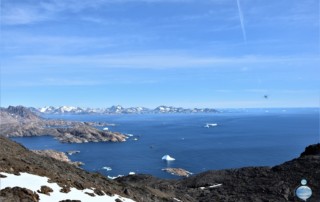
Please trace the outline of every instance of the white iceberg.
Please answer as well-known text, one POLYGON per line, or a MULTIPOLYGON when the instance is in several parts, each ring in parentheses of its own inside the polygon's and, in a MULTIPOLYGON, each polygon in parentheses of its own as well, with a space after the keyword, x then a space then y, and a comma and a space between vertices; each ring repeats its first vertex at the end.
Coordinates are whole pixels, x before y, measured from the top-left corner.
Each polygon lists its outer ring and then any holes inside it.
POLYGON ((137 173, 133 172, 129 172, 129 175, 135 175, 137 173))
POLYGON ((110 167, 104 166, 106 167, 103 167, 101 168, 107 171, 111 171, 113 169, 110 167))
POLYGON ((162 158, 162 160, 170 161, 174 161, 176 159, 168 155, 164 155, 162 158))
POLYGON ((104 131, 108 131, 109 130, 108 127, 104 127, 103 129, 104 131))
POLYGON ((218 124, 216 123, 207 123, 204 127, 208 128, 218 126, 218 124))

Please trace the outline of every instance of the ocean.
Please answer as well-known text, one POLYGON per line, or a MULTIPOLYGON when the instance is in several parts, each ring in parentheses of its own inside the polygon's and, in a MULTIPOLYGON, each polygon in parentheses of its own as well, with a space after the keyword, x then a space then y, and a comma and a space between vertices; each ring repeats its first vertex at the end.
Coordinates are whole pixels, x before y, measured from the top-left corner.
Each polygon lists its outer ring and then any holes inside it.
POLYGON ((90 171, 99 172, 107 176, 126 175, 130 172, 149 174, 162 178, 178 178, 161 170, 168 167, 182 168, 196 174, 204 171, 252 166, 273 166, 298 157, 307 145, 319 142, 319 111, 315 108, 307 108, 305 109, 242 109, 224 110, 220 113, 202 114, 174 114, 96 115, 47 115, 46 118, 61 119, 79 121, 95 121, 112 123, 116 126, 108 126, 109 130, 134 135, 125 142, 121 143, 111 143, 107 142, 95 143, 71 144, 61 143, 49 136, 35 137, 11 138, 16 141, 31 149, 54 149, 60 151, 79 150, 81 153, 70 156, 71 160, 85 162, 83 169, 90 171), (167 154, 176 159, 175 161, 167 162, 160 159, 167 154), (210 127, 205 127, 207 123, 218 124, 210 127), (109 166, 111 170, 102 169, 109 166))

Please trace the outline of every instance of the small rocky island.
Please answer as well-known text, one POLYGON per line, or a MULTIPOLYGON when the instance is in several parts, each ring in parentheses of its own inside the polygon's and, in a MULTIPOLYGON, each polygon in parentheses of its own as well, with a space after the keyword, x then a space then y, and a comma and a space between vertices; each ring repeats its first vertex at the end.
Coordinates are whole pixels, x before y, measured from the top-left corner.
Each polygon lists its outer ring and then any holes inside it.
POLYGON ((39 116, 32 112, 28 108, 21 106, 13 107, 15 106, 10 106, 7 108, 0 108, 0 118, 1 120, 0 125, 1 135, 8 137, 14 137, 37 136, 49 135, 53 136, 60 141, 64 143, 75 143, 98 142, 122 142, 126 141, 127 136, 121 133, 102 130, 95 128, 95 126, 103 126, 102 123, 81 122, 58 120, 45 119, 39 116))
POLYGON ((161 170, 164 171, 173 175, 179 176, 182 177, 188 177, 194 173, 192 173, 184 169, 180 168, 165 168, 161 170))

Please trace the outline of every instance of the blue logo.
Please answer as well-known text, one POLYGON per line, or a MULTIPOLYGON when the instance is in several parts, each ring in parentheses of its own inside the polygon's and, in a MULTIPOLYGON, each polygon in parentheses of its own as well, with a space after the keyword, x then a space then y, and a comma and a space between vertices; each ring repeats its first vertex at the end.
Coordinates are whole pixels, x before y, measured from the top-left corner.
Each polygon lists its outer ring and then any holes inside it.
POLYGON ((307 185, 306 187, 307 183, 307 180, 303 179, 301 181, 301 185, 303 185, 299 187, 295 190, 297 191, 295 192, 297 197, 305 201, 307 201, 307 199, 311 197, 312 193, 312 191, 307 185))

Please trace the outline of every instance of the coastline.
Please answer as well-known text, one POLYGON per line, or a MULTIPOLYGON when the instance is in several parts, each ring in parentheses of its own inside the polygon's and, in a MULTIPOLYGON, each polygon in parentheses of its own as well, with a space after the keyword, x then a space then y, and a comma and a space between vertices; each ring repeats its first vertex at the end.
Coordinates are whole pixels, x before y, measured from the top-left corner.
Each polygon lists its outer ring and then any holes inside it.
MULTIPOLYGON (((61 186, 73 187, 82 190, 88 188, 95 187, 96 192, 102 191, 111 194, 117 194, 124 197, 130 198, 136 201, 172 201, 176 199, 189 202, 215 200, 226 201, 255 201, 258 199, 272 201, 299 201, 294 195, 294 191, 299 184, 300 180, 306 178, 310 182, 309 185, 313 190, 319 190, 320 172, 319 168, 320 164, 320 144, 314 145, 309 147, 297 158, 274 167, 249 167, 237 169, 232 169, 209 171, 192 176, 184 179, 176 180, 169 180, 161 179, 148 175, 141 174, 124 176, 113 180, 109 180, 105 177, 96 173, 91 173, 64 162, 44 156, 40 156, 20 145, 4 137, 0 137, 0 172, 7 173, 19 174, 20 172, 33 174, 50 178, 52 182, 56 182, 61 186)), ((308 201, 312 202, 320 200, 320 193, 315 192, 314 194, 308 201)), ((4 195, 2 188, 0 196, 4 195)))

